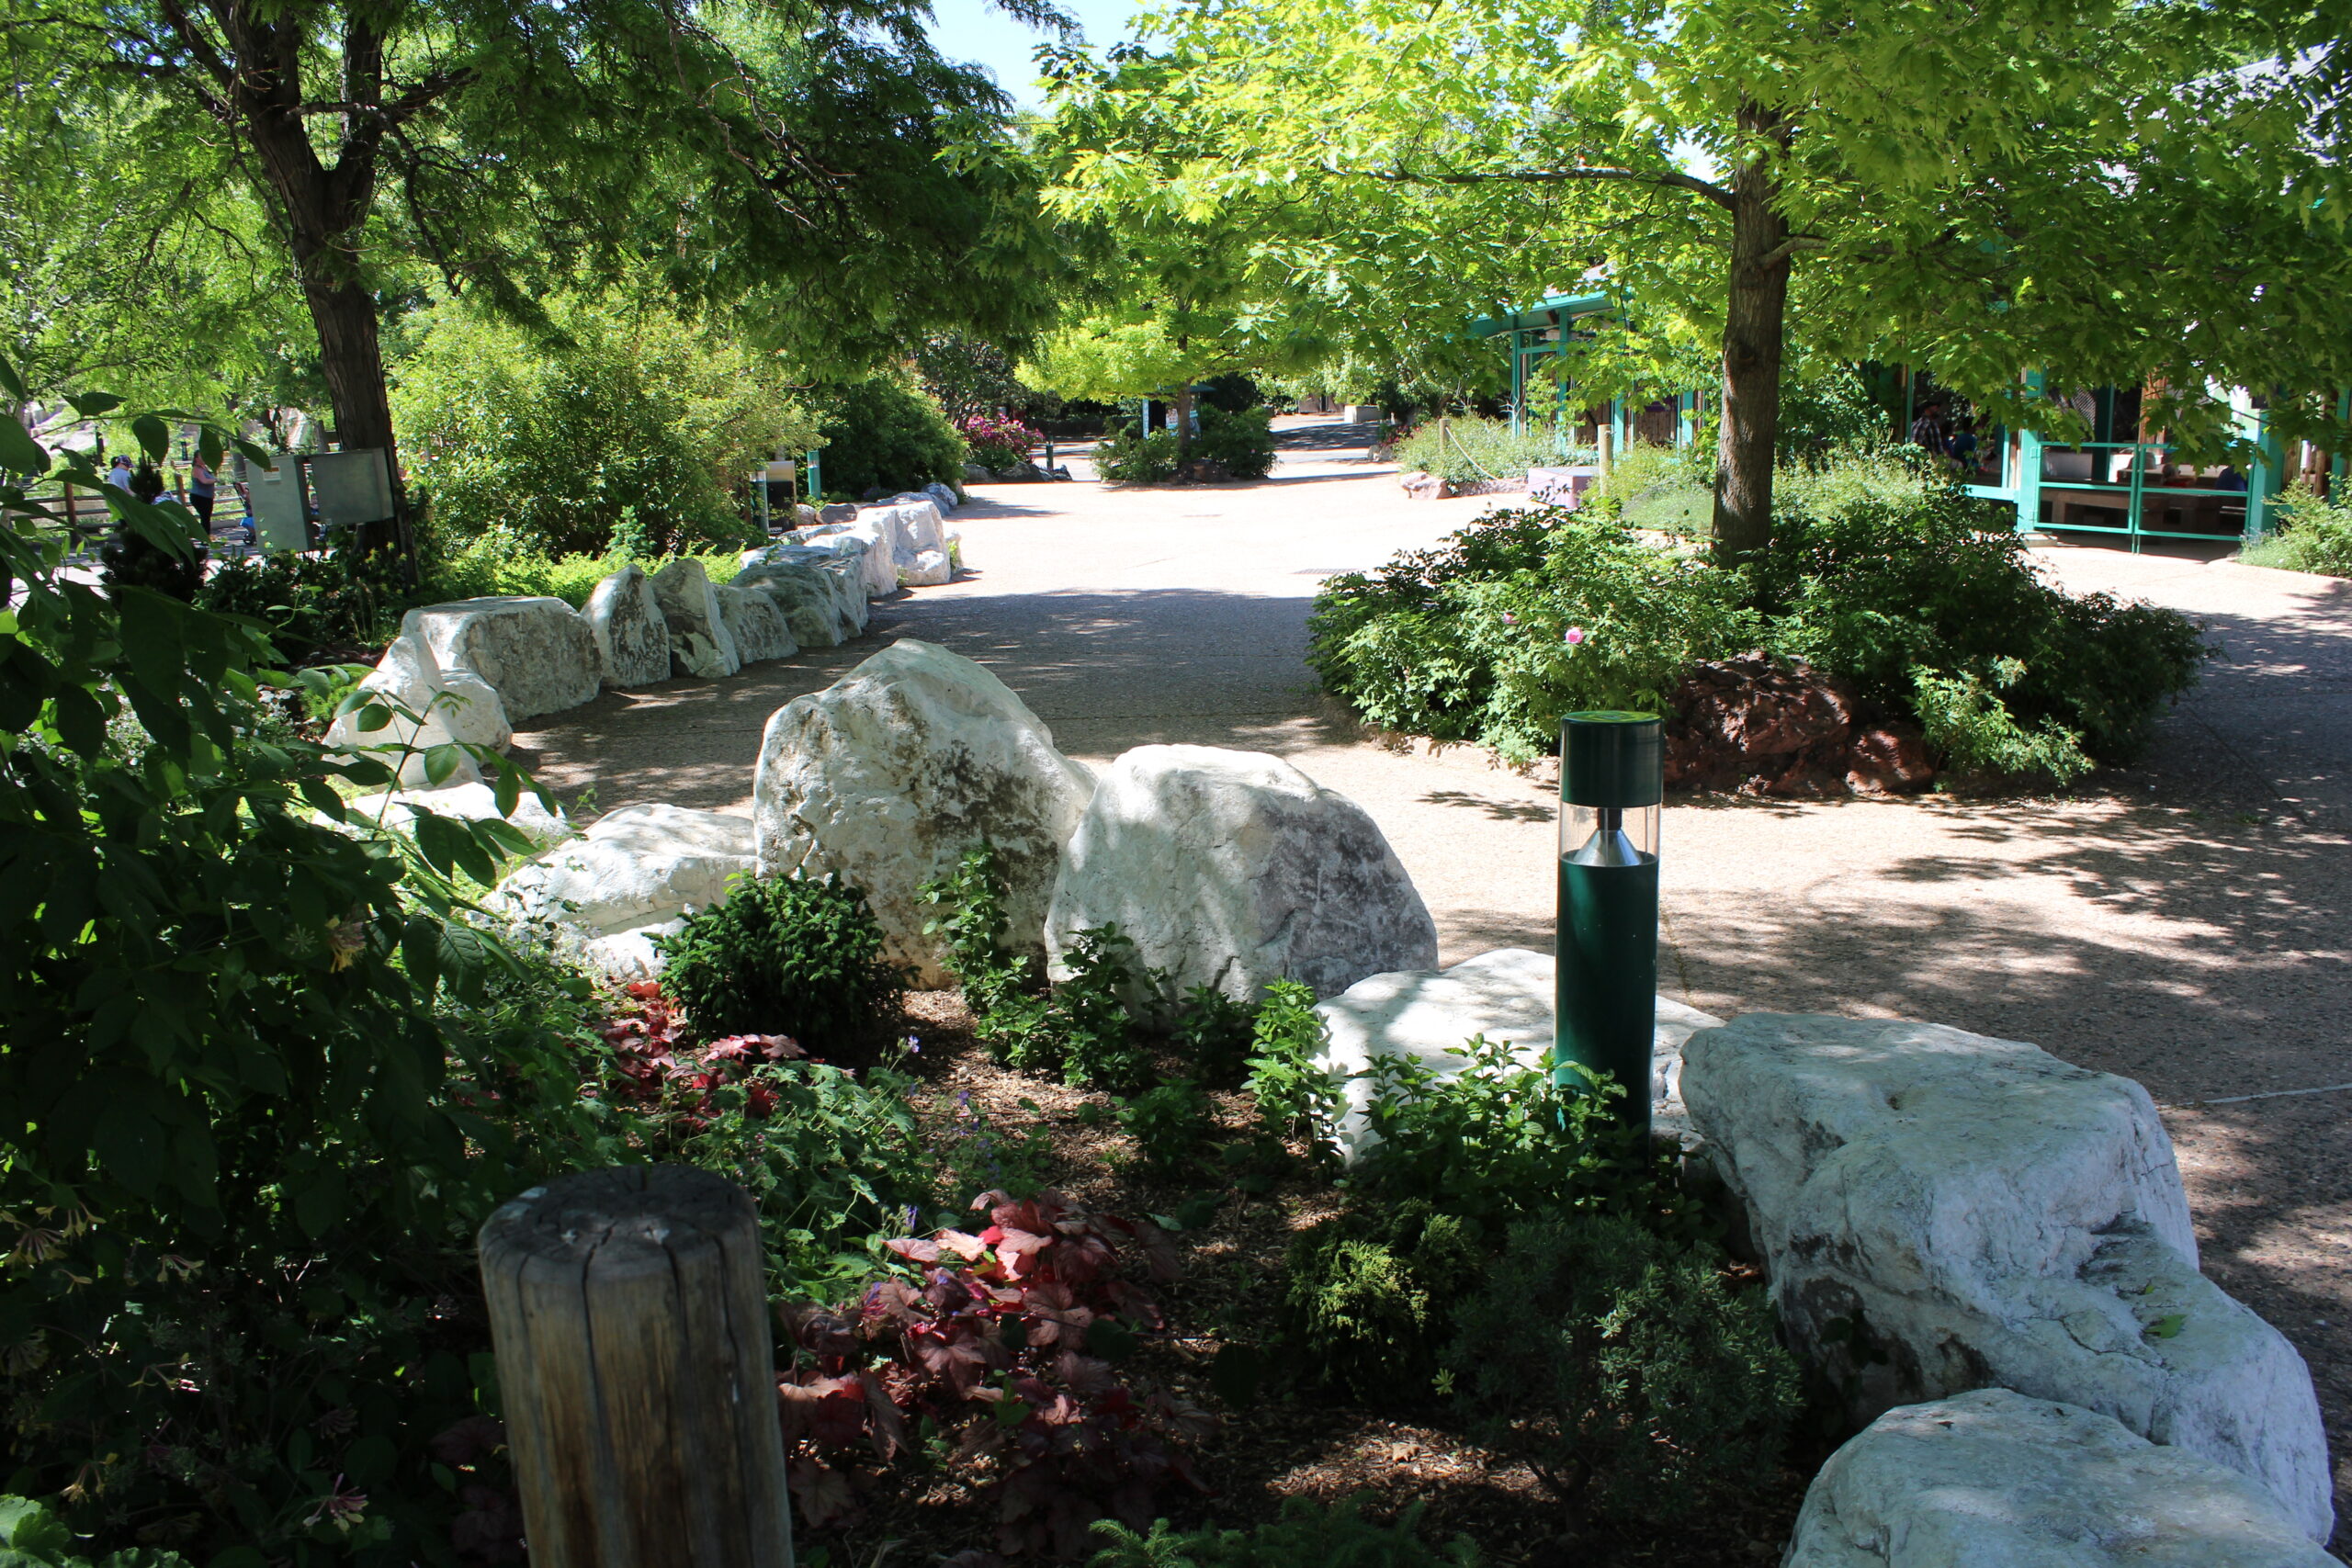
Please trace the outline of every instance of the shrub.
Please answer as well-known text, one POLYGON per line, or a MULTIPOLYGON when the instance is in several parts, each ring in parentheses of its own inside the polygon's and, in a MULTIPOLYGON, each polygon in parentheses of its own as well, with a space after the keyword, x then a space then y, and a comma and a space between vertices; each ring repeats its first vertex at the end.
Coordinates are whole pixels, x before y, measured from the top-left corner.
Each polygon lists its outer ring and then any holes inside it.
MULTIPOLYGON (((175 1551, 141 1548, 108 1553, 97 1562, 75 1551, 75 1536, 64 1521, 33 1499, 0 1494, 0 1562, 6 1568, 193 1568, 175 1551)), ((369 1530, 370 1537, 381 1532, 369 1530)))
POLYGON ((1174 1246, 1156 1225, 1082 1211, 1050 1190, 1023 1201, 989 1192, 973 1203, 991 1223, 977 1234, 944 1228, 931 1238, 891 1241, 890 1249, 922 1271, 917 1279, 887 1279, 867 1291, 852 1315, 804 1310, 794 1315, 799 1354, 781 1390, 791 1487, 804 1522, 820 1529, 854 1520, 860 1512, 858 1479, 872 1467, 944 1452, 957 1464, 983 1461, 1001 1551, 1077 1555, 1094 1522, 1110 1517, 1142 1529, 1169 1483, 1199 1488, 1183 1449, 1210 1427, 1204 1414, 1122 1377, 1113 1366, 1165 1322, 1156 1300, 1128 1267, 1141 1261, 1155 1280, 1176 1278, 1174 1246))
POLYGON ((1129 484, 1162 483, 1174 479, 1178 468, 1174 433, 1163 429, 1141 435, 1134 424, 1122 423, 1122 426, 1102 438, 1094 449, 1093 460, 1098 475, 1106 481, 1129 484))
POLYGON ((680 932, 657 940, 664 958, 663 985, 704 1035, 779 1033, 830 1060, 865 1060, 888 1038, 900 1021, 906 973, 882 957, 885 939, 860 890, 830 874, 821 880, 797 876, 739 877, 722 903, 688 916, 680 932))
POLYGON ((386 640, 403 598, 398 587, 345 551, 316 555, 286 551, 224 560, 207 578, 193 603, 211 614, 245 616, 268 624, 278 656, 290 662, 303 665, 324 654, 345 654, 368 649, 386 640))
POLYGON ((787 391, 775 360, 705 333, 663 310, 566 299, 550 307, 560 342, 451 303, 428 313, 418 351, 400 368, 394 408, 416 487, 429 497, 435 526, 457 541, 500 527, 551 555, 605 553, 626 518, 641 531, 649 552, 753 541, 734 492, 741 476, 782 447, 799 449, 816 443, 815 423, 787 391))
POLYGON ((826 389, 818 398, 822 435, 821 475, 827 492, 858 497, 873 491, 894 492, 915 490, 933 481, 961 484, 967 444, 934 400, 900 375, 883 375, 826 389))
POLYGON ((1313 989, 1298 982, 1279 981, 1270 984, 1257 1018, 1244 1089, 1253 1097, 1261 1118, 1272 1133, 1300 1139, 1318 1159, 1334 1152, 1336 1127, 1342 1100, 1338 1082, 1313 1059, 1329 1045, 1329 1027, 1317 1010, 1313 989))
POLYGON ((971 460, 991 470, 1014 468, 1026 461, 1031 449, 1044 440, 1042 434, 1018 420, 987 413, 967 413, 956 419, 956 427, 970 450, 971 460))
POLYGON ((1203 983, 1191 988, 1180 1002, 1171 1030, 1171 1044, 1195 1077, 1213 1088, 1238 1088, 1248 1069, 1248 1061, 1255 1033, 1257 1010, 1245 1002, 1229 998, 1213 987, 1203 983))
POLYGON ((2244 547, 2239 558, 2249 564, 2352 578, 2352 504, 2323 498, 2301 483, 2282 493, 2276 502, 2282 520, 2280 530, 2269 537, 2244 547))
POLYGON ((1175 1179, 1186 1173, 1216 1123, 1206 1095, 1192 1082, 1179 1079, 1148 1089, 1123 1102, 1118 1112, 1119 1124, 1135 1144, 1143 1165, 1150 1174, 1163 1179, 1175 1179))
POLYGON ((1439 1212, 1422 1199, 1357 1207, 1295 1235, 1286 1251, 1281 1337, 1304 1382, 1381 1407, 1425 1401, 1434 1393, 1438 1351, 1450 1337, 1453 1305, 1475 1282, 1487 1250, 1462 1218, 1439 1212))
POLYGON ((594 1032, 602 1046, 584 1051, 582 1070, 599 1101, 636 1112, 630 1154, 636 1160, 679 1160, 718 1171, 749 1190, 760 1211, 775 1288, 780 1295, 829 1299, 865 1282, 883 1266, 880 1243, 904 1227, 907 1212, 932 1201, 933 1153, 908 1101, 913 1080, 887 1065, 859 1074, 807 1059, 799 1044, 780 1034, 734 1034, 690 1045, 679 1010, 655 981, 626 987, 594 1032))
POLYGON ((1261 406, 1229 410, 1204 401, 1196 409, 1200 426, 1191 446, 1191 457, 1218 462, 1234 479, 1254 479, 1265 478, 1274 467, 1277 455, 1268 411, 1261 406))
POLYGON ((1382 1527, 1363 1518, 1361 1499, 1351 1497, 1328 1505, 1309 1497, 1284 1498, 1280 1517, 1245 1531, 1208 1528, 1178 1533, 1164 1520, 1154 1521, 1149 1536, 1140 1535, 1113 1520, 1097 1525, 1096 1533, 1111 1543, 1091 1558, 1091 1568, 1477 1568, 1482 1560, 1473 1542, 1458 1537, 1442 1550, 1422 1543, 1419 1532, 1422 1504, 1410 1505, 1394 1524, 1382 1527))
POLYGON ((1052 1141, 1035 1101, 1023 1098, 1017 1103, 1029 1116, 1025 1122, 999 1120, 973 1103, 969 1089, 959 1091, 945 1126, 929 1135, 944 1172, 943 1181, 951 1202, 960 1203, 978 1191, 1000 1190, 1017 1200, 1034 1196, 1046 1186, 1045 1174, 1052 1156, 1052 1141))
POLYGON ((1514 435, 1509 421, 1454 414, 1424 422, 1397 442, 1395 457, 1399 469, 1424 471, 1457 484, 1520 478, 1531 468, 1595 460, 1595 452, 1568 444, 1555 423, 1536 422, 1514 435))
POLYGON ((1507 1246, 1455 1314, 1456 1333, 1442 1358, 1479 1441, 1522 1458, 1577 1520, 1687 1515, 1718 1495, 1770 1475, 1799 1402, 1796 1368, 1774 1339, 1772 1313, 1762 1291, 1733 1289, 1713 1249, 1671 1242, 1630 1217, 1587 1214, 1524 1222, 1510 1228, 1507 1246))
POLYGON ((1150 1080, 1149 1060, 1134 1037, 1134 1022, 1122 999, 1136 985, 1133 942, 1112 924, 1076 932, 1074 946, 1062 956, 1070 976, 1053 989, 1051 1026, 1059 1036, 1067 1079, 1072 1084, 1128 1092, 1150 1080))

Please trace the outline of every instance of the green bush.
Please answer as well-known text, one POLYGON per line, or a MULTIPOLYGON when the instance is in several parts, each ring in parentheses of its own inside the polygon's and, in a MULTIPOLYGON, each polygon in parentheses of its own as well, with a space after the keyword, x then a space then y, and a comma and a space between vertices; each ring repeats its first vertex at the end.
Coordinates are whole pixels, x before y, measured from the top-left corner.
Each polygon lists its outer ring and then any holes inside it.
POLYGON ((1070 977, 1053 987, 1051 1025, 1059 1036, 1067 1080, 1072 1085, 1097 1087, 1118 1092, 1131 1091, 1150 1081, 1150 1062, 1135 1037, 1135 1024, 1122 998, 1133 990, 1136 978, 1133 942, 1113 924, 1080 931, 1063 960, 1070 977))
POLYGON ((1455 1333, 1442 1358, 1459 1404, 1479 1441, 1523 1459, 1577 1519, 1673 1518, 1770 1477, 1799 1402, 1797 1368, 1774 1338, 1773 1314, 1762 1291, 1730 1286, 1713 1249, 1668 1240, 1634 1219, 1603 1213, 1522 1222, 1454 1314, 1455 1333))
POLYGON ((1453 414, 1425 421, 1397 441, 1395 457, 1399 469, 1423 471, 1457 484, 1520 478, 1531 468, 1595 461, 1596 452, 1567 443, 1556 423, 1532 421, 1525 431, 1514 435, 1509 421, 1453 414))
POLYGON ((1157 1520, 1147 1537, 1114 1521, 1103 1521, 1093 1528, 1112 1543, 1091 1558, 1091 1568, 1477 1568, 1482 1560, 1473 1543, 1459 1537, 1441 1551, 1419 1540, 1419 1503, 1409 1506, 1394 1525, 1381 1526, 1363 1519, 1361 1499, 1351 1497, 1329 1506, 1310 1498, 1285 1498, 1280 1517, 1247 1531, 1210 1529, 1175 1532, 1165 1520, 1157 1520))
POLYGON ((1252 1096, 1261 1120, 1273 1134, 1298 1138, 1320 1159, 1333 1153, 1342 1095, 1338 1082, 1313 1059, 1329 1045, 1329 1027, 1317 1010, 1313 989, 1296 981, 1277 981, 1269 985, 1256 1021, 1244 1089, 1252 1096))
POLYGON ((1140 1093, 1122 1103, 1116 1115, 1121 1128, 1136 1145, 1140 1162, 1150 1174, 1163 1179, 1174 1179, 1187 1172, 1216 1123, 1206 1095, 1191 1081, 1178 1079, 1140 1093))
POLYGON ((1460 1217, 1439 1212, 1423 1199, 1354 1207, 1295 1235, 1286 1252, 1280 1335, 1286 1356, 1305 1383, 1369 1404, 1390 1407, 1427 1401, 1435 1391, 1439 1351, 1451 1336, 1453 1313, 1463 1293, 1474 1286, 1488 1249, 1460 1217))
POLYGON ((1128 484, 1163 483, 1174 478, 1178 468, 1174 433, 1159 429, 1147 436, 1139 434, 1135 424, 1123 423, 1120 427, 1100 440, 1093 451, 1093 462, 1098 475, 1105 481, 1128 484))
POLYGON ((1226 996, 1215 987, 1204 984, 1191 987, 1179 1005, 1171 1031, 1171 1046, 1198 1079, 1216 1089, 1238 1088, 1246 1072, 1256 1027, 1257 1010, 1247 1003, 1226 996))
POLYGON ((2267 538, 2243 547, 2239 558, 2252 565, 2352 578, 2352 504, 2324 499, 2309 488, 2299 484, 2281 494, 2276 504, 2281 516, 2281 530, 2267 538))
POLYGON ((411 598, 422 604, 480 595, 534 595, 553 597, 582 609, 605 577, 633 563, 650 574, 683 558, 698 559, 713 584, 729 582, 741 569, 741 551, 731 547, 671 557, 632 547, 630 528, 626 524, 616 532, 615 547, 601 554, 571 554, 554 558, 502 527, 491 529, 432 563, 425 584, 411 598))
POLYGON ((211 614, 247 616, 269 625, 278 655, 293 664, 309 663, 321 655, 356 653, 387 641, 406 595, 390 578, 389 570, 359 563, 345 551, 319 555, 282 551, 224 560, 208 577, 193 602, 211 614))
POLYGON ((884 937, 861 892, 831 874, 821 880, 799 876, 739 877, 724 901, 687 917, 680 932, 656 940, 665 960, 662 982, 705 1037, 753 1033, 786 1034, 814 1055, 833 1061, 865 1061, 892 1035, 901 1020, 906 973, 883 957, 884 937))
POLYGON ((1231 411, 1204 400, 1198 408, 1199 428, 1190 448, 1193 457, 1220 463, 1234 479, 1264 479, 1273 468, 1277 454, 1267 409, 1254 406, 1231 411))
POLYGON ((109 1552, 95 1560, 76 1551, 75 1536, 63 1520, 33 1499, 0 1494, 0 1568, 191 1568, 185 1558, 173 1551, 141 1548, 109 1552))
POLYGON ((416 354, 398 367, 394 409, 415 486, 429 501, 435 528, 458 542, 500 528, 551 555, 603 555, 626 520, 640 532, 648 553, 755 541, 735 491, 741 476, 782 448, 813 445, 816 425, 790 394, 774 360, 706 333, 665 311, 559 299, 550 313, 566 338, 561 344, 452 303, 430 313, 416 354))
POLYGON ((903 376, 888 374, 824 389, 818 397, 823 446, 820 474, 827 492, 858 497, 876 490, 890 493, 916 490, 934 481, 960 486, 968 452, 966 442, 936 400, 903 376))

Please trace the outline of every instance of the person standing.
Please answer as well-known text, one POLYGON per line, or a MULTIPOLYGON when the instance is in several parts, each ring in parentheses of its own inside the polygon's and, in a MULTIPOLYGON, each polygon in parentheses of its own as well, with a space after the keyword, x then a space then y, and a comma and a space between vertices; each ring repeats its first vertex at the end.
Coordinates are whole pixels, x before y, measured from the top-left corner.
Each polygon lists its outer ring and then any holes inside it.
POLYGON ((217 488, 217 477, 199 453, 191 458, 187 487, 187 493, 190 506, 197 515, 205 532, 209 533, 217 488))
POLYGON ((1942 404, 1931 402, 1920 410, 1911 426, 1910 442, 1933 455, 1947 456, 1942 404))
POLYGON ((128 455, 118 454, 111 460, 105 482, 128 492, 132 491, 133 469, 131 460, 128 455))

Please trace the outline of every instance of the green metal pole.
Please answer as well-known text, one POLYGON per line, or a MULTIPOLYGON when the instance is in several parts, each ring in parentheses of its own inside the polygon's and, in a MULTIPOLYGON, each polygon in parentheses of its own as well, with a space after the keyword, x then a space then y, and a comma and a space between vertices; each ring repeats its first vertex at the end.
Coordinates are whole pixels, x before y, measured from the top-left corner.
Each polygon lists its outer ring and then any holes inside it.
POLYGON ((1567 715, 1563 719, 1554 1077, 1564 1087, 1577 1089, 1587 1082, 1577 1067, 1609 1076, 1624 1090, 1612 1108, 1619 1123, 1646 1135, 1650 1126, 1658 906, 1657 819, 1663 790, 1662 723, 1653 715, 1602 710, 1567 715))

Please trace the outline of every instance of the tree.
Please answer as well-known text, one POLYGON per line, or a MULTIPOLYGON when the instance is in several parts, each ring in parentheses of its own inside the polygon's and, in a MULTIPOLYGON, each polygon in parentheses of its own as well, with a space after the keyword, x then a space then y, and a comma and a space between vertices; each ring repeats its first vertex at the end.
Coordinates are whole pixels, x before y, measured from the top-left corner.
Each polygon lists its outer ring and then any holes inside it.
MULTIPOLYGON (((1159 202, 1199 213, 1286 188, 1350 209, 1349 229, 1392 228, 1458 279, 1462 310, 1560 289, 1594 270, 1635 310, 1713 330, 1720 348, 1721 411, 1714 536, 1725 558, 1750 557, 1770 536, 1775 427, 1790 330, 1848 355, 1920 360, 1999 412, 2024 413, 2023 369, 2109 379, 2162 375, 2172 423, 2194 435, 2218 427, 2207 377, 2267 386, 2279 361, 2202 325, 2270 308, 2264 289, 2289 293, 2288 321, 2341 288, 2344 247, 2312 217, 2318 159, 2296 152, 2297 120, 2257 109, 2222 113, 2210 92, 2179 85, 2231 62, 2235 43, 2209 7, 2109 0, 1992 0, 1962 14, 1824 0, 1620 0, 1603 7, 1547 0, 1238 0, 1170 14, 1151 106, 1114 81, 1088 93, 1130 99, 1115 112, 1087 103, 1081 129, 1097 167, 1119 168, 1181 138, 1159 202)), ((2299 376, 2342 370, 2341 333, 2325 351, 2294 350, 2299 376)))
MULTIPOLYGON (((266 206, 298 277, 344 445, 394 448, 381 342, 379 291, 402 258, 427 261, 450 288, 526 318, 557 278, 603 279, 648 256, 682 299, 741 308, 767 338, 843 357, 869 355, 935 319, 1003 333, 1035 320, 1044 300, 1024 280, 1043 254, 1025 175, 1004 152, 1003 99, 982 77, 943 62, 924 40, 916 0, 769 0, 715 13, 645 0, 461 0, 430 6, 410 0, 0 0, 18 83, 68 79, 141 85, 189 143, 217 138, 266 206)), ((998 0, 1024 19, 1060 22, 1043 0, 998 0)))

